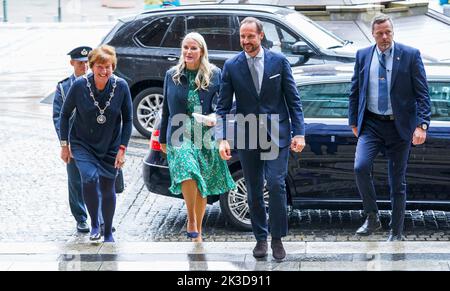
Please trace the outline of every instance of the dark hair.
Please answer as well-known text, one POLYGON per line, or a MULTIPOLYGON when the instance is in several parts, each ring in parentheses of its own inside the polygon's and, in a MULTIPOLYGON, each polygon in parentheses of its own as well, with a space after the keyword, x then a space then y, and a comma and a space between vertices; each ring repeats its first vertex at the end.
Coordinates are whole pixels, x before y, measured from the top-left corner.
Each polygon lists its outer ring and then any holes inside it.
POLYGON ((392 20, 388 15, 384 14, 378 14, 372 19, 371 24, 372 31, 373 33, 375 23, 376 24, 380 24, 385 22, 387 21, 391 22, 390 23, 393 30, 393 24, 392 20))
POLYGON ((240 25, 241 27, 245 24, 249 24, 253 23, 255 24, 257 28, 257 32, 259 33, 263 32, 263 26, 262 22, 258 19, 254 17, 247 17, 241 21, 240 25))

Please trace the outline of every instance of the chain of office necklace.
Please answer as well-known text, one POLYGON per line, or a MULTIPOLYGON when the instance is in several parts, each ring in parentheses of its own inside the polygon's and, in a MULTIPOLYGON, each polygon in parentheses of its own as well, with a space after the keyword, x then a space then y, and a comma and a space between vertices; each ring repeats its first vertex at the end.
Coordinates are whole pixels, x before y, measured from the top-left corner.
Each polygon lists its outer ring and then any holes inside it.
POLYGON ((91 86, 91 84, 88 79, 86 75, 83 77, 85 78, 87 82, 87 86, 90 92, 90 95, 94 102, 94 104, 99 110, 100 114, 97 118, 97 122, 98 124, 102 124, 106 123, 106 117, 104 114, 106 109, 110 106, 112 98, 113 98, 115 93, 115 89, 117 85, 117 78, 114 74, 113 76, 114 78, 114 82, 112 86, 113 87, 112 92, 108 95, 110 95, 110 97, 108 101, 106 101, 105 106, 103 109, 99 106, 99 102, 95 100, 95 99, 91 86))

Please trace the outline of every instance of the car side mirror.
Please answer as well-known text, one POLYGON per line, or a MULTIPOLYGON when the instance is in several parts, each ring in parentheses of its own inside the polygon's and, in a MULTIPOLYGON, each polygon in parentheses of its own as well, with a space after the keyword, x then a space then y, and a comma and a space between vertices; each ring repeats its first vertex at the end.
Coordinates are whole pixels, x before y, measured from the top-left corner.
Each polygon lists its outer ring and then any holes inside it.
POLYGON ((313 54, 313 52, 310 48, 306 43, 302 41, 299 41, 294 44, 293 44, 291 48, 292 54, 297 55, 303 55, 307 56, 313 54))

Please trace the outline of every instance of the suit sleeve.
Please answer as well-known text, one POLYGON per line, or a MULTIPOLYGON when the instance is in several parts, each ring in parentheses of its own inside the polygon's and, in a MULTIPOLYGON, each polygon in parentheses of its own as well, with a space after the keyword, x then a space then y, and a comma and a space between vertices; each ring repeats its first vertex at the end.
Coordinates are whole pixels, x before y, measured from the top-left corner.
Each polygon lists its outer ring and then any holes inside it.
POLYGON ((292 136, 305 135, 305 131, 304 118, 301 100, 295 83, 290 65, 287 59, 283 57, 283 70, 282 87, 286 103, 288 107, 290 117, 292 126, 292 136))
POLYGON ((211 104, 210 109, 211 107, 211 112, 214 112, 215 114, 217 107, 218 97, 220 89, 221 71, 221 69, 219 68, 215 68, 214 75, 214 84, 220 85, 215 87, 218 89, 214 92, 213 91, 213 96, 211 100, 211 104))
POLYGON ((229 114, 232 107, 234 90, 230 74, 229 63, 225 62, 223 69, 221 78, 220 91, 218 97, 216 110, 216 114, 218 118, 218 121, 216 126, 215 131, 216 140, 222 140, 226 138, 226 128, 227 130, 226 122, 226 118, 227 114, 229 114))
POLYGON ((357 126, 359 101, 359 56, 360 52, 358 51, 356 55, 356 59, 354 69, 354 73, 351 80, 351 89, 349 97, 348 116, 349 121, 348 121, 350 126, 357 126))
POLYGON ((132 131, 132 123, 133 117, 131 95, 130 90, 128 84, 127 85, 125 81, 123 81, 123 89, 125 92, 125 97, 123 101, 121 109, 122 115, 122 128, 121 145, 128 146, 128 143, 130 139, 132 131))
POLYGON ((58 82, 58 84, 55 91, 53 103, 53 121, 56 132, 58 136, 58 139, 61 140, 60 135, 60 115, 63 103, 63 100, 60 88, 58 82))
POLYGON ((164 82, 163 94, 164 98, 163 100, 162 115, 161 119, 160 132, 159 141, 162 145, 167 143, 167 136, 166 138, 167 132, 169 115, 168 100, 167 92, 168 82, 171 81, 170 75, 167 71, 166 74, 164 82))
POLYGON ((73 111, 76 107, 76 96, 81 93, 77 93, 80 91, 78 84, 81 84, 76 82, 72 85, 67 94, 66 99, 63 104, 61 111, 60 118, 60 139, 63 140, 67 141, 69 136, 69 120, 71 116, 73 111))
POLYGON ((414 91, 416 95, 417 113, 417 125, 424 123, 429 125, 431 117, 431 106, 430 101, 429 90, 427 82, 426 74, 420 53, 421 52, 417 50, 415 57, 413 58, 412 75, 413 81, 414 91))

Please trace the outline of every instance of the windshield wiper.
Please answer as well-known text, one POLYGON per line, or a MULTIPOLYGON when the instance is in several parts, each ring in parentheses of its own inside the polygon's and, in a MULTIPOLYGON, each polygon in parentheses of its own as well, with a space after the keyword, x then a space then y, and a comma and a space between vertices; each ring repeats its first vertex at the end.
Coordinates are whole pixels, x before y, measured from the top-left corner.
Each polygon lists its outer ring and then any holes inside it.
POLYGON ((331 49, 340 48, 344 46, 345 45, 335 45, 337 46, 332 46, 327 48, 327 49, 331 49))
POLYGON ((341 45, 337 45, 329 47, 326 49, 331 49, 340 48, 345 46, 349 44, 353 44, 353 41, 348 40, 344 40, 344 43, 341 45))

